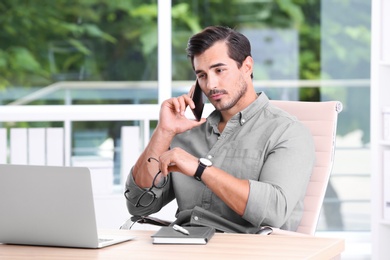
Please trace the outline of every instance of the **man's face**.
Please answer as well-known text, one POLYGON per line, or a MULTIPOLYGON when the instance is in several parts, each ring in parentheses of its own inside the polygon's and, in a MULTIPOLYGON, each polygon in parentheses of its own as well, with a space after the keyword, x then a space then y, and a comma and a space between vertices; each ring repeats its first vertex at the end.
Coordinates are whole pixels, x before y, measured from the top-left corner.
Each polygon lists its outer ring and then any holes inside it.
POLYGON ((245 94, 247 93, 248 85, 248 78, 250 81, 250 73, 247 66, 245 66, 245 60, 242 67, 239 69, 236 62, 228 56, 228 49, 224 41, 216 42, 216 43, 200 55, 194 57, 194 68, 201 88, 215 108, 220 111, 234 110, 241 110, 241 107, 246 107, 245 94))

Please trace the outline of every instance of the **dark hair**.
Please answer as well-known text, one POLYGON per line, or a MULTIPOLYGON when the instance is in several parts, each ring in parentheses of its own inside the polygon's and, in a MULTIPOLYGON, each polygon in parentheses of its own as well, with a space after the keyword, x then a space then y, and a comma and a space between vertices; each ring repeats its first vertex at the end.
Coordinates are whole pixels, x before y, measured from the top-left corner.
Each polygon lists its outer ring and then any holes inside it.
POLYGON ((249 40, 242 34, 228 27, 220 26, 209 26, 204 29, 200 32, 192 36, 189 40, 187 46, 187 55, 191 60, 192 65, 194 69, 193 61, 195 56, 203 53, 215 43, 221 41, 225 41, 227 45, 228 49, 228 56, 232 59, 236 61, 238 68, 241 68, 242 64, 246 57, 251 56, 251 46, 249 40))

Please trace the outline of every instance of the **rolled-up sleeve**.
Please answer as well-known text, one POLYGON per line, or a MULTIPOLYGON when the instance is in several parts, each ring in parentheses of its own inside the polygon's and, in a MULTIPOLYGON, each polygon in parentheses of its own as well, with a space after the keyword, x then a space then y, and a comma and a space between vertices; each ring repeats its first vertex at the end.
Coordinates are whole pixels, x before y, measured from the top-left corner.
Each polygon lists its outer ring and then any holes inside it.
POLYGON ((147 190, 140 187, 135 183, 133 176, 133 168, 132 168, 127 178, 125 187, 128 192, 127 193, 126 205, 128 210, 131 215, 142 216, 147 216, 154 213, 158 212, 162 207, 168 203, 174 198, 174 194, 170 187, 171 187, 171 175, 167 175, 169 179, 167 184, 161 189, 154 188, 153 191, 156 195, 155 199, 151 205, 147 207, 141 207, 143 206, 137 207, 135 206, 139 197, 147 190))
POLYGON ((256 226, 263 225, 269 225, 294 230, 299 223, 303 212, 303 199, 310 177, 314 164, 315 159, 314 144, 310 133, 299 121, 294 121, 280 131, 276 131, 277 134, 274 140, 270 139, 259 178, 259 180, 250 180, 250 189, 249 196, 245 212, 242 217, 256 226))

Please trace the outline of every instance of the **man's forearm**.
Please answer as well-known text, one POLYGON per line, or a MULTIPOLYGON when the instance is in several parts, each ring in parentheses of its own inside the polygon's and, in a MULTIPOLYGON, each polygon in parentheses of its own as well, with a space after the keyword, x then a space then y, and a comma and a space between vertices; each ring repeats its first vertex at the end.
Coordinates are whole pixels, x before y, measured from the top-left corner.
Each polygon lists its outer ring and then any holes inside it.
POLYGON ((148 158, 152 157, 158 160, 159 156, 164 152, 168 150, 174 135, 157 127, 154 132, 147 146, 143 152, 140 156, 135 165, 133 171, 133 176, 134 180, 138 186, 143 188, 150 187, 153 179, 155 175, 159 170, 157 162, 151 164, 148 162, 148 158))
POLYGON ((238 179, 235 177, 222 171, 222 170, 213 167, 205 170, 204 174, 202 175, 202 179, 207 186, 222 200, 234 211, 241 216, 244 214, 248 199, 249 195, 249 180, 238 179))

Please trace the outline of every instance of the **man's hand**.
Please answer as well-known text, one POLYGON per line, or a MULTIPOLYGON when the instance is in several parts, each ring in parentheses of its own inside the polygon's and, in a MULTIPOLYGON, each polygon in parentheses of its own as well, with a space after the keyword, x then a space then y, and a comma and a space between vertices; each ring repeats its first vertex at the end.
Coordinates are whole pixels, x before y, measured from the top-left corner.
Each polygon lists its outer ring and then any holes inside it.
POLYGON ((180 148, 176 147, 163 153, 159 158, 159 168, 164 176, 166 176, 173 171, 180 172, 188 176, 193 176, 198 166, 198 158, 197 158, 180 148))
POLYGON ((201 119, 199 122, 195 120, 188 119, 185 115, 185 111, 187 107, 194 108, 194 104, 192 100, 188 94, 183 95, 178 97, 171 98, 167 100, 162 103, 160 113, 158 127, 168 133, 172 136, 186 131, 200 125, 204 123, 206 119, 201 119))

